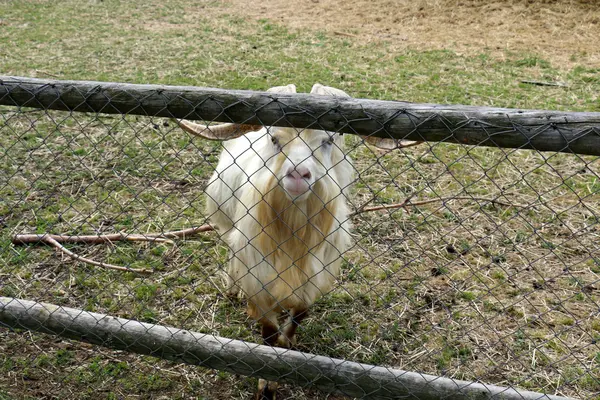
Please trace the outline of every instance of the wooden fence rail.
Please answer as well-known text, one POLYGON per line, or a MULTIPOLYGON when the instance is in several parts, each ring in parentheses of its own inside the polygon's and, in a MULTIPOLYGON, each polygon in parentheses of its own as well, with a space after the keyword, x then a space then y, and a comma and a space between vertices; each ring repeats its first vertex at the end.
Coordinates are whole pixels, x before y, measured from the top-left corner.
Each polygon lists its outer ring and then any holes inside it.
POLYGON ((266 379, 292 382, 304 386, 313 386, 325 391, 357 397, 373 399, 416 398, 421 400, 446 399, 483 399, 530 400, 537 399, 556 400, 568 398, 473 382, 464 381, 353 362, 198 333, 185 330, 140 322, 56 305, 0 296, 0 324, 15 329, 26 329, 65 337, 103 346, 231 372, 247 376, 256 376, 266 379))
POLYGON ((305 94, 286 94, 191 87, 76 81, 45 80, 19 77, 0 76, 0 105, 98 113, 145 115, 149 116, 183 118, 197 120, 314 128, 388 138, 510 148, 519 148, 600 156, 600 112, 572 112, 527 110, 451 105, 419 104, 405 102, 353 99, 305 94))

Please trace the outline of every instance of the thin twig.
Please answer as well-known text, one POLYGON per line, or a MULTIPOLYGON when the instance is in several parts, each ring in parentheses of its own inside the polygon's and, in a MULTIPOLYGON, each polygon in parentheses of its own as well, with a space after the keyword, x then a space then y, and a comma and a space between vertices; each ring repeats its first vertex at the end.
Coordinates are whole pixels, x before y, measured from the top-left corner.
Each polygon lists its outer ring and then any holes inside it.
POLYGON ((359 36, 357 35, 345 32, 339 31, 333 31, 334 34, 340 36, 352 37, 355 38, 359 36))
MULTIPOLYGON (((370 198, 372 199, 365 203, 361 206, 354 212, 349 215, 351 217, 358 214, 369 211, 376 211, 382 209, 386 208, 385 207, 381 208, 383 206, 370 207, 366 207, 373 199, 374 198, 370 198)), ((401 203, 396 204, 392 205, 389 205, 389 207, 398 208, 406 208, 407 205, 410 201, 415 195, 415 192, 408 197, 401 203)))
POLYGON ((412 207, 417 206, 438 202, 444 202, 452 200, 464 200, 485 201, 504 206, 510 207, 525 208, 530 207, 527 205, 517 204, 504 202, 494 199, 476 197, 460 196, 448 197, 426 200, 415 202, 410 202, 410 197, 401 203, 369 207, 362 206, 353 213, 349 214, 352 216, 366 212, 383 210, 412 207))
POLYGON ((96 266, 99 266, 104 268, 122 271, 138 273, 146 275, 152 274, 153 270, 132 268, 123 267, 96 261, 80 256, 70 251, 63 246, 57 241, 50 236, 46 236, 42 241, 51 245, 63 253, 67 255, 75 260, 79 261, 96 266))
POLYGON ((565 83, 561 82, 549 82, 543 81, 525 80, 521 80, 518 82, 525 84, 527 84, 539 86, 548 86, 563 87, 567 87, 569 86, 565 83))
POLYGON ((148 234, 147 235, 118 233, 101 235, 63 235, 41 234, 17 234, 12 237, 12 243, 17 244, 45 243, 54 247, 75 260, 83 262, 92 265, 120 271, 139 273, 147 275, 152 274, 153 270, 123 267, 96 261, 77 255, 64 247, 59 243, 84 243, 93 244, 110 243, 116 241, 145 241, 163 243, 176 244, 171 240, 165 237, 179 238, 213 230, 212 226, 207 224, 197 227, 187 228, 182 230, 148 234))
POLYGON ((189 236, 199 233, 213 230, 212 226, 207 224, 197 227, 187 228, 182 230, 165 232, 161 233, 139 234, 132 234, 118 233, 98 235, 64 235, 42 234, 18 234, 13 236, 12 243, 17 244, 26 244, 44 242, 49 237, 58 242, 63 243, 86 243, 97 244, 108 243, 116 241, 146 241, 153 242, 175 244, 172 240, 166 238, 173 238, 189 236))
POLYGON ((177 231, 171 231, 162 233, 154 234, 150 234, 144 235, 148 237, 161 238, 168 238, 166 237, 175 238, 181 238, 187 236, 192 236, 198 233, 201 233, 209 231, 213 231, 215 229, 211 225, 207 224, 201 226, 189 228, 177 231))
POLYGON ((174 243, 170 240, 158 237, 154 237, 147 235, 129 235, 122 233, 115 233, 117 234, 94 235, 65 235, 43 234, 18 234, 12 237, 12 242, 15 244, 27 244, 40 242, 44 242, 47 237, 61 243, 80 243, 97 244, 108 243, 116 241, 148 241, 166 243, 174 243))
POLYGON ((48 72, 41 70, 36 70, 35 69, 36 73, 48 76, 53 78, 60 79, 60 77, 54 74, 52 74, 48 72))

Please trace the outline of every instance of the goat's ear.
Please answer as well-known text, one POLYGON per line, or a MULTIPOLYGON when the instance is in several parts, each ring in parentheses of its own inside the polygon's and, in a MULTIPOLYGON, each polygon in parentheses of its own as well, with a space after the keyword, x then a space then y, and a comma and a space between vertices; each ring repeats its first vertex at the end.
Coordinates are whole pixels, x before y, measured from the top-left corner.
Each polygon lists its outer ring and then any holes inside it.
MULTIPOLYGON (((337 97, 350 98, 351 96, 345 92, 339 89, 327 86, 322 85, 318 83, 315 83, 312 88, 310 93, 313 94, 323 95, 337 97)), ((336 135, 335 141, 338 146, 343 149, 344 145, 344 140, 341 133, 336 135)))
POLYGON ((296 93, 296 86, 293 84, 288 84, 290 85, 271 87, 273 88, 268 89, 267 92, 284 93, 296 93))
POLYGON ((347 98, 351 97, 350 95, 343 91, 339 89, 322 85, 318 83, 317 83, 313 85, 313 86, 310 93, 313 94, 325 95, 337 97, 343 97, 347 98))
MULTIPOLYGON (((360 136, 365 142, 387 152, 388 151, 413 146, 422 143, 417 141, 399 140, 367 136, 360 136)), ((342 97, 349 98, 350 96, 345 92, 339 89, 322 85, 316 82, 311 91, 312 94, 327 95, 337 97, 342 97)))

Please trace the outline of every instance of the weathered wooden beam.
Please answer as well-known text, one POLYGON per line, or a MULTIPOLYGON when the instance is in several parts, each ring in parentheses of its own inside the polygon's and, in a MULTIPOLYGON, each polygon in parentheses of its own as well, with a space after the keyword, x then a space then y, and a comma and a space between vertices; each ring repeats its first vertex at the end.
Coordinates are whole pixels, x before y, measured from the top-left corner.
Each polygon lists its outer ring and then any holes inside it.
POLYGON ((98 113, 131 114, 199 120, 313 128, 389 138, 423 141, 458 143, 469 145, 532 149, 541 151, 568 152, 591 155, 600 155, 600 112, 571 112, 511 109, 452 105, 418 104, 405 102, 353 99, 305 94, 284 94, 191 87, 129 84, 82 81, 62 81, 0 76, 0 105, 98 113))
POLYGON ((444 398, 461 399, 517 399, 521 400, 538 399, 567 399, 562 397, 473 382, 464 381, 353 362, 256 344, 131 320, 43 303, 0 296, 0 324, 14 329, 26 329, 65 337, 103 346, 231 372, 247 376, 257 376, 265 379, 285 381, 304 386, 314 386, 327 392, 338 393, 355 397, 374 399, 413 398, 428 400, 444 398))

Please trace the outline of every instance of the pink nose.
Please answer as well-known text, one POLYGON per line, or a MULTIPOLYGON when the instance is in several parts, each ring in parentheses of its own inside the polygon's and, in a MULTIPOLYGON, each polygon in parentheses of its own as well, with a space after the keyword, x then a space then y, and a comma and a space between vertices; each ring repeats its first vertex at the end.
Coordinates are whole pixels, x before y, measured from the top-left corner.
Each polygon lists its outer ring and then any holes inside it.
POLYGON ((311 173, 307 167, 301 165, 294 167, 296 168, 292 167, 288 171, 287 176, 296 179, 296 180, 305 179, 307 180, 311 178, 311 173))

